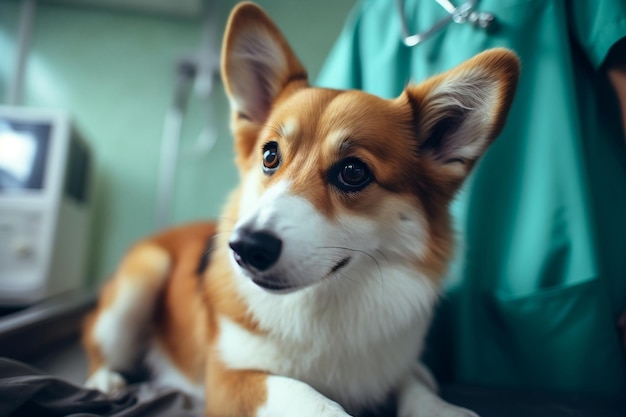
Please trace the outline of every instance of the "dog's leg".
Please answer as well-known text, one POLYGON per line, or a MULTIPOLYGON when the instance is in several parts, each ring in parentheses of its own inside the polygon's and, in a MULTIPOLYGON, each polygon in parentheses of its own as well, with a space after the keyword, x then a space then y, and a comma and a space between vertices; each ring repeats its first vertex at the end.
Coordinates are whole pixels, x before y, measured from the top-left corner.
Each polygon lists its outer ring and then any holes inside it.
POLYGON ((349 416, 340 405, 324 396, 308 385, 300 381, 285 377, 277 376, 269 376, 266 381, 267 393, 267 398, 266 402, 258 411, 256 417, 270 417, 279 416, 290 417, 294 416, 311 417, 347 417, 349 416))
POLYGON ((254 371, 232 370, 226 369, 219 363, 209 364, 209 375, 206 386, 206 417, 351 417, 337 403, 324 396, 305 383, 291 378, 254 371))
POLYGON ((151 322, 157 298, 168 275, 170 264, 170 256, 165 250, 154 244, 145 243, 134 247, 126 256, 115 274, 102 291, 97 309, 86 319, 83 340, 90 363, 89 376, 85 386, 109 393, 116 391, 124 387, 126 382, 120 373, 134 371, 140 362, 150 336, 151 322))
POLYGON ((427 369, 422 364, 418 364, 407 377, 399 389, 398 396, 398 403, 399 417, 478 417, 477 414, 471 411, 448 403, 441 399, 437 394, 437 386, 435 380, 427 369))

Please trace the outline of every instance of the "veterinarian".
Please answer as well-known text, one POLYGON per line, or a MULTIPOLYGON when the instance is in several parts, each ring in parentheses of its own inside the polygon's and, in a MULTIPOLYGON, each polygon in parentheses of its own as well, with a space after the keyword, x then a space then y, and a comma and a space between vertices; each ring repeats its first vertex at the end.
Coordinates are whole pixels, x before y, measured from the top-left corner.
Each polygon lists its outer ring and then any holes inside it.
POLYGON ((615 395, 626 392, 626 365, 623 336, 617 324, 626 307, 626 144, 623 133, 626 120, 626 3, 622 0, 483 0, 463 15, 457 8, 462 0, 451 3, 441 0, 364 0, 355 7, 319 78, 319 86, 362 89, 384 97, 397 97, 408 81, 417 82, 452 67, 489 47, 508 47, 520 55, 523 73, 504 132, 490 149, 452 209, 461 238, 457 260, 447 279, 447 293, 440 308, 425 356, 441 380, 452 382, 615 395))

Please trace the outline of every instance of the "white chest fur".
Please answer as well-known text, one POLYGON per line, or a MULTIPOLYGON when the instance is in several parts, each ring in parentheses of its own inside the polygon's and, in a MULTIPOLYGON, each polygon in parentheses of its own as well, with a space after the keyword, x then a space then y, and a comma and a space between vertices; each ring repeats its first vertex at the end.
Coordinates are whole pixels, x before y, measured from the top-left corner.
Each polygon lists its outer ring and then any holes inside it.
POLYGON ((357 283, 351 280, 335 280, 291 294, 271 294, 260 289, 243 277, 238 283, 252 313, 267 332, 261 335, 252 333, 226 318, 220 318, 220 332, 218 347, 222 359, 227 366, 236 369, 260 369, 274 374, 292 377, 309 384, 323 394, 351 408, 359 408, 381 401, 411 368, 420 352, 424 335, 430 321, 435 292, 427 280, 408 270, 388 267, 373 274, 364 274, 357 283))

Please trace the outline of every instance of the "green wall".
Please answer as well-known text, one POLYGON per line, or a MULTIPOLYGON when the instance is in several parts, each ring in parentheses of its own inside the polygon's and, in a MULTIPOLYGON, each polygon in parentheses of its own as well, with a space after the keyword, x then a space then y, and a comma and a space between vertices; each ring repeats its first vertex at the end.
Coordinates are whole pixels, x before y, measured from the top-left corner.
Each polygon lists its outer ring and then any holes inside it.
MULTIPOLYGON (((70 111, 78 128, 91 144, 97 161, 89 280, 98 281, 110 274, 124 251, 134 240, 155 230, 156 193, 163 117, 170 103, 174 85, 174 65, 181 56, 194 52, 202 41, 202 19, 188 19, 40 2, 37 11, 25 85, 24 104, 30 106, 63 108, 70 111)), ((237 180, 228 125, 228 105, 220 82, 216 78, 215 91, 208 101, 196 95, 192 97, 184 125, 173 205, 173 223, 179 223, 196 219, 217 217, 224 199, 237 180), (218 133, 217 143, 209 153, 197 153, 193 146, 208 120, 212 120, 218 133)), ((266 0, 259 2, 280 26, 314 79, 352 6, 352 2, 332 0, 308 1, 266 0)), ((17 1, 1 1, 0 6, 0 99, 5 100, 11 75, 20 5, 17 1)), ((220 1, 219 23, 221 32, 234 1, 220 1)))

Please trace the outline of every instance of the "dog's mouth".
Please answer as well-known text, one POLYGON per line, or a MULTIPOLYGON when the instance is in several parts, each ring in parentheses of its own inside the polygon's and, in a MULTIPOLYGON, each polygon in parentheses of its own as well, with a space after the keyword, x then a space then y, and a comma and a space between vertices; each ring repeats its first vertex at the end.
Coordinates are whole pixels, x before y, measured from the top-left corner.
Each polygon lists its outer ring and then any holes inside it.
POLYGON ((298 288, 294 286, 273 278, 274 277, 251 277, 252 282, 253 282, 258 286, 266 290, 273 292, 289 292, 298 288))
MULTIPOLYGON (((242 260, 241 256, 238 252, 233 250, 232 254, 235 261, 246 273, 252 282, 259 287, 271 292, 284 293, 293 291, 299 288, 300 286, 290 283, 277 276, 270 274, 269 275, 261 273, 251 268, 242 260)), ((351 256, 346 256, 340 260, 330 268, 325 277, 329 277, 337 273, 346 267, 350 262, 352 258, 351 256)))
POLYGON ((348 256, 342 259, 329 270, 328 276, 329 276, 336 273, 343 268, 350 262, 351 258, 352 257, 348 256))
MULTIPOLYGON (((293 291, 299 288, 298 286, 290 284, 273 276, 250 276, 250 279, 258 286, 271 292, 277 292, 284 293, 293 291)), ((329 277, 338 272, 349 264, 351 257, 347 256, 335 264, 328 272, 327 277, 329 277)))

